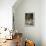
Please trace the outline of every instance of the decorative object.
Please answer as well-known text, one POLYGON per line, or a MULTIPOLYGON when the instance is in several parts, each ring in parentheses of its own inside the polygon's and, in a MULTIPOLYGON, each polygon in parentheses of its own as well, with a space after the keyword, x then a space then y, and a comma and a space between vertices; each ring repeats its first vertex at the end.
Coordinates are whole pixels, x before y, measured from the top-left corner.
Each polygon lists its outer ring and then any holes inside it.
POLYGON ((25 46, 35 46, 34 42, 31 40, 26 40, 25 42, 25 46))
POLYGON ((28 25, 34 25, 33 20, 34 19, 33 16, 35 14, 31 13, 25 13, 25 24, 28 25))

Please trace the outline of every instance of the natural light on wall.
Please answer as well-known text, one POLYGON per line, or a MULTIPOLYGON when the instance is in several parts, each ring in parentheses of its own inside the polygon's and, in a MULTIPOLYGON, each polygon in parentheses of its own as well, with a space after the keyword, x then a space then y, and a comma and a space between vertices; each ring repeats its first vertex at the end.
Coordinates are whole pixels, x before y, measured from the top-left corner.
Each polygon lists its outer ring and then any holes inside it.
POLYGON ((4 10, 0 11, 1 15, 0 13, 0 27, 3 27, 12 28, 12 18, 11 9, 2 9, 4 10), (9 10, 9 11, 8 12, 8 10, 9 10))
POLYGON ((12 8, 13 4, 17 1, 15 0, 0 0, 0 27, 6 27, 10 29, 12 29, 12 8))

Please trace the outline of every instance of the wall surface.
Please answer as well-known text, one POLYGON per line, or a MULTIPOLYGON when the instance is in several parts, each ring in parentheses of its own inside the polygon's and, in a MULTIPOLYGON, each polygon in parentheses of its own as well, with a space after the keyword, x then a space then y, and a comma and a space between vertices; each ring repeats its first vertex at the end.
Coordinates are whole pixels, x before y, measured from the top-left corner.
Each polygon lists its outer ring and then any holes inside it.
MULTIPOLYGON (((14 8, 14 15, 15 19, 14 17, 15 21, 14 24, 15 22, 15 28, 19 31, 17 32, 21 32, 25 35, 23 35, 26 40, 26 38, 29 39, 34 40, 36 45, 37 46, 41 46, 41 33, 40 35, 41 29, 41 24, 40 26, 41 22, 40 24, 41 18, 41 1, 39 0, 23 0, 20 4, 20 6, 19 4, 17 8, 15 7, 14 8), (25 25, 25 13, 30 13, 33 12, 34 14, 34 25, 32 27, 31 25, 29 26, 25 25)), ((16 6, 17 5, 13 5, 15 6, 16 6)))
POLYGON ((12 7, 16 1, 17 0, 0 0, 0 27, 6 27, 10 29, 12 28, 12 7))
POLYGON ((46 0, 42 0, 41 3, 41 37, 42 39, 41 38, 42 42, 42 46, 46 46, 46 0))
POLYGON ((4 30, 3 32, 4 29, 2 30, 1 27, 5 28, 3 27, 5 27, 11 30, 12 28, 12 14, 13 16, 12 11, 12 7, 16 1, 17 0, 0 0, 0 34, 1 32, 3 33, 1 34, 0 35, 0 38, 5 38, 5 34, 6 34, 10 35, 10 32, 9 34, 7 30, 7 34, 4 30))

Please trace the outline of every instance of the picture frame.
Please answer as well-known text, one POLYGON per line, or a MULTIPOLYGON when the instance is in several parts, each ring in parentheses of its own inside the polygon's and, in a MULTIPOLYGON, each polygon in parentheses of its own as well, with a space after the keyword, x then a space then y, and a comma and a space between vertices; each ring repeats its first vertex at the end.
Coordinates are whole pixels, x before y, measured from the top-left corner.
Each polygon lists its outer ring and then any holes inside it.
POLYGON ((34 13, 25 13, 25 24, 28 25, 34 25, 34 13))

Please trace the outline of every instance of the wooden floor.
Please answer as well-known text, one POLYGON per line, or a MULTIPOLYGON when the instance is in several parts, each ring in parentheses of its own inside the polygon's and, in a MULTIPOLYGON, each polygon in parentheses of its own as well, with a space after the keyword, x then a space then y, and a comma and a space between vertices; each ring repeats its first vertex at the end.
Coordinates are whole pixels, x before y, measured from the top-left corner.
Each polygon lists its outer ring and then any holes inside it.
POLYGON ((15 43, 15 39, 11 40, 6 40, 5 42, 1 43, 0 42, 0 46, 16 46, 15 43))
POLYGON ((0 39, 0 46, 18 46, 18 45, 21 45, 22 46, 21 42, 22 43, 22 38, 20 37, 21 36, 21 33, 19 33, 19 35, 12 37, 13 39, 10 40, 0 39), (5 40, 5 42, 3 42, 3 40, 5 40), (18 44, 19 41, 19 44, 18 44), (19 35, 20 35, 20 36, 19 35), (1 42, 2 41, 2 42, 1 42))

